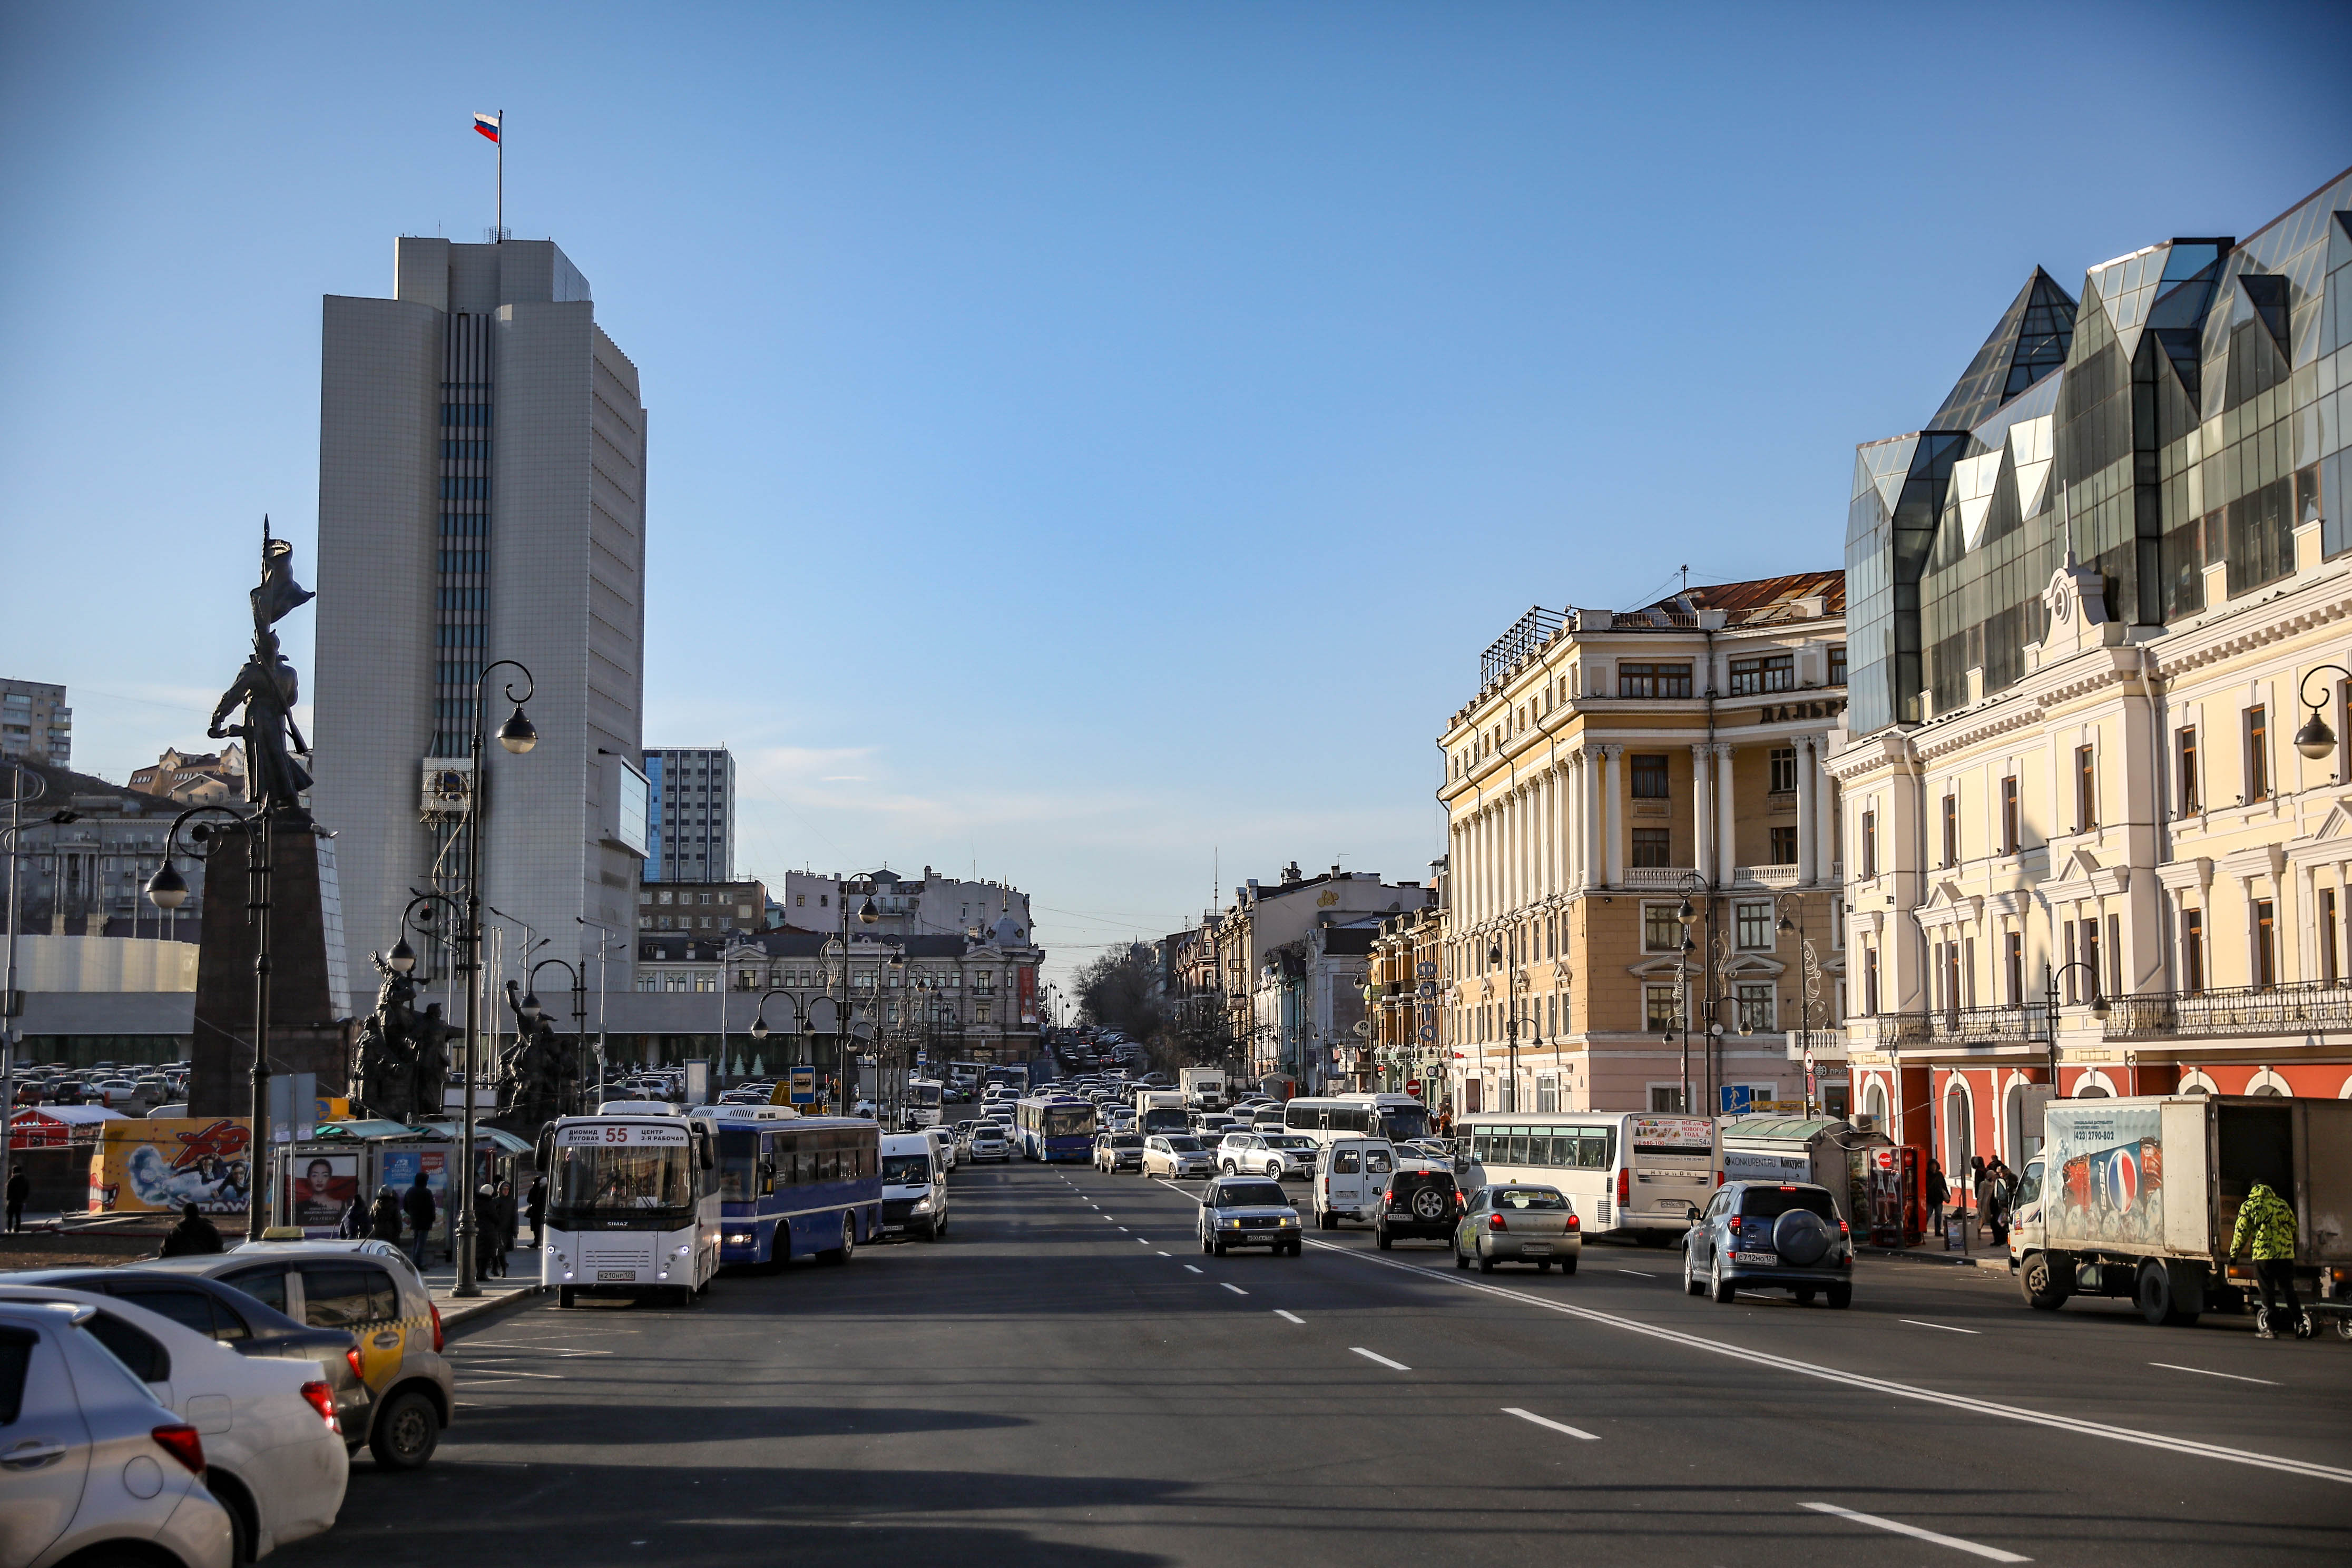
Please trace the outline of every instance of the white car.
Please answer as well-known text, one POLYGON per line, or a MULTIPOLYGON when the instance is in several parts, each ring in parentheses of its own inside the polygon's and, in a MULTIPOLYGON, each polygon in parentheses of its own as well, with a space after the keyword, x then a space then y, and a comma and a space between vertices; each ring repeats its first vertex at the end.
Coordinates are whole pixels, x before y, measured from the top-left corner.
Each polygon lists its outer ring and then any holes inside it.
POLYGON ((942 1169, 950 1171, 956 1168, 958 1162, 957 1140, 951 1128, 942 1125, 934 1125, 923 1131, 938 1147, 942 1169))
POLYGON ((1155 1134, 1145 1139, 1140 1172, 1145 1177, 1160 1176, 1180 1180, 1208 1176, 1213 1173, 1213 1157, 1198 1139, 1190 1134, 1155 1134))
POLYGON ((152 1395, 89 1331, 97 1307, 48 1301, 0 1307, 0 1413, 8 1415, 0 1436, 0 1562, 42 1568, 68 1560, 121 1563, 173 1562, 193 1568, 233 1568, 236 1542, 228 1511, 203 1484, 206 1463, 204 1436, 152 1395))
POLYGON ((1276 1132, 1228 1131, 1218 1145, 1216 1159, 1221 1173, 1259 1174, 1277 1179, 1311 1177, 1317 1149, 1314 1141, 1300 1134, 1276 1132))
POLYGON ((1010 1162, 1011 1144, 1002 1125, 992 1121, 982 1121, 976 1125, 966 1141, 968 1156, 973 1163, 1010 1162))
POLYGON ((314 1362, 246 1357, 211 1337, 121 1299, 87 1292, 0 1283, 0 1301, 93 1308, 82 1330, 105 1347, 204 1440, 205 1488, 228 1510, 239 1562, 266 1555, 278 1546, 323 1532, 333 1525, 347 1487, 350 1461, 335 1411, 333 1388, 325 1368, 314 1362))

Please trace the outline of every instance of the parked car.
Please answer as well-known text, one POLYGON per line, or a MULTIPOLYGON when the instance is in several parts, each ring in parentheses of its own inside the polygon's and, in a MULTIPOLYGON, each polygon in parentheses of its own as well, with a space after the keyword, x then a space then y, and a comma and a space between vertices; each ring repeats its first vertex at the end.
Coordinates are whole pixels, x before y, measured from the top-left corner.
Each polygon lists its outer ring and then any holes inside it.
POLYGON ((1178 1180, 1209 1176, 1213 1172, 1213 1158, 1199 1140, 1190 1134, 1155 1134, 1146 1138, 1139 1168, 1144 1176, 1163 1176, 1178 1180))
POLYGON ((372 1394, 367 1432, 346 1434, 353 1446, 364 1438, 378 1465, 392 1469, 412 1469, 426 1464, 455 1414, 455 1373, 445 1356, 441 1317, 422 1278, 400 1249, 383 1241, 318 1240, 247 1243, 226 1254, 162 1259, 142 1265, 142 1271, 185 1273, 219 1280, 311 1327, 345 1329, 358 1339, 364 1380, 372 1394))
POLYGON ((1141 1171, 1144 1139, 1137 1133, 1110 1131, 1097 1134, 1092 1161, 1096 1168, 1107 1173, 1116 1173, 1122 1170, 1131 1168, 1141 1171))
POLYGON ((42 1568, 68 1560, 140 1563, 171 1561, 191 1568, 234 1568, 236 1540, 229 1512, 204 1484, 207 1458, 201 1435, 127 1370, 90 1331, 99 1312, 96 1305, 55 1302, 0 1304, 0 1440, 6 1442, 5 1481, 0 1497, 0 1562, 42 1568))
POLYGON ((350 1465, 324 1369, 314 1362, 244 1357, 210 1337, 131 1302, 91 1292, 0 1282, 0 1301, 92 1307, 95 1312, 80 1325, 205 1440, 205 1487, 229 1512, 237 1561, 256 1560, 283 1544, 321 1533, 332 1526, 344 1497, 350 1465))
POLYGON ((1450 1241, 1467 1205, 1450 1170, 1418 1167, 1398 1170, 1391 1178, 1374 1219, 1376 1244, 1381 1249, 1389 1249, 1397 1238, 1450 1241))
POLYGON ((1469 1200, 1455 1228, 1453 1248, 1457 1268, 1467 1269, 1475 1261, 1482 1272, 1491 1273, 1500 1262, 1528 1262, 1544 1273, 1557 1263, 1564 1273, 1574 1274, 1580 1256, 1580 1222, 1566 1194, 1551 1186, 1516 1183, 1480 1188, 1469 1200))
POLYGON ((983 1119, 975 1124, 966 1142, 970 1159, 975 1163, 1009 1162, 1011 1155, 1011 1144, 1001 1123, 983 1119))
POLYGON ((1198 1232, 1202 1252, 1220 1256, 1231 1249, 1251 1246, 1266 1246, 1278 1255, 1301 1256, 1304 1239, 1298 1214, 1276 1182, 1262 1176, 1222 1176, 1209 1184, 1202 1197, 1198 1232))
POLYGON ((309 1328, 241 1290, 204 1276, 125 1266, 101 1268, 51 1268, 0 1276, 0 1284, 41 1286, 109 1295, 172 1320, 244 1355, 316 1363, 323 1368, 334 1391, 336 1414, 349 1447, 365 1440, 373 1396, 363 1378, 357 1338, 345 1329, 309 1328))
POLYGON ((1846 1309, 1851 1303, 1853 1253, 1849 1227, 1837 1213, 1830 1190, 1818 1184, 1731 1181, 1718 1189, 1704 1211, 1691 1205, 1692 1226, 1685 1239, 1685 1286, 1688 1295, 1711 1295, 1719 1303, 1730 1303, 1739 1289, 1789 1289, 1800 1305, 1809 1305, 1820 1295, 1834 1309, 1846 1309))

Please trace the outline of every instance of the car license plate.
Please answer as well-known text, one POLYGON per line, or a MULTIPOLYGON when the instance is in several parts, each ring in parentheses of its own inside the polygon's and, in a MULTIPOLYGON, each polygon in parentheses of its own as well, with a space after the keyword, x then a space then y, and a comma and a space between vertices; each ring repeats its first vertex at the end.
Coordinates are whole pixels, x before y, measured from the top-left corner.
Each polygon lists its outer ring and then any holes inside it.
POLYGON ((1776 1252, 1756 1252, 1743 1251, 1733 1254, 1735 1262, 1765 1265, 1777 1265, 1780 1261, 1776 1252))
POLYGON ((635 1279, 635 1271, 626 1269, 600 1269, 597 1273, 598 1282, 632 1282, 635 1279))
POLYGON ((1549 1257, 1552 1250, 1549 1243, 1529 1243, 1522 1246, 1521 1251, 1524 1256, 1532 1257, 1549 1257))

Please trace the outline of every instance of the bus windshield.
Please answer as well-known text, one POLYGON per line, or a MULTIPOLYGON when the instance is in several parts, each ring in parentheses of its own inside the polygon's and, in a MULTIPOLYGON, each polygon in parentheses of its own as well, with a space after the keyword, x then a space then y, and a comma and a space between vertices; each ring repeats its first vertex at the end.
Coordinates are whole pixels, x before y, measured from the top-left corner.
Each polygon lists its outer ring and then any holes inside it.
POLYGON ((757 1170, 759 1154, 760 1133, 740 1129, 722 1129, 719 1134, 719 1163, 720 1197, 724 1203, 746 1203, 761 1191, 757 1170))
POLYGON ((942 1089, 939 1082, 925 1080, 911 1080, 908 1085, 908 1099, 912 1104, 921 1107, 938 1107, 941 1102, 942 1089))
POLYGON ((1047 1138, 1087 1135, 1094 1131, 1097 1114, 1092 1108, 1072 1107, 1046 1110, 1042 1117, 1042 1134, 1047 1138))
POLYGON ((696 1199, 690 1163, 691 1147, 684 1144, 653 1146, 640 1145, 559 1148, 550 1205, 560 1215, 650 1219, 655 1211, 690 1210, 696 1199))
POLYGON ((1395 1142, 1412 1142, 1429 1136, 1430 1127, 1427 1111, 1423 1105, 1414 1104, 1402 1107, 1382 1107, 1380 1111, 1380 1119, 1387 1137, 1395 1142))

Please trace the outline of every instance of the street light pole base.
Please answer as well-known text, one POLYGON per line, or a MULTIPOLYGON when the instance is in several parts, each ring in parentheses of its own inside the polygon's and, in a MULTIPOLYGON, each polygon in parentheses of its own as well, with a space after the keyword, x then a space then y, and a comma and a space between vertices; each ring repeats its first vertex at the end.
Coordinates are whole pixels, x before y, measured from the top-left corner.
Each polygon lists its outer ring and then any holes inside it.
POLYGON ((453 1298, 461 1299, 473 1299, 481 1297, 484 1293, 478 1285, 460 1285, 453 1289, 452 1293, 453 1298))

